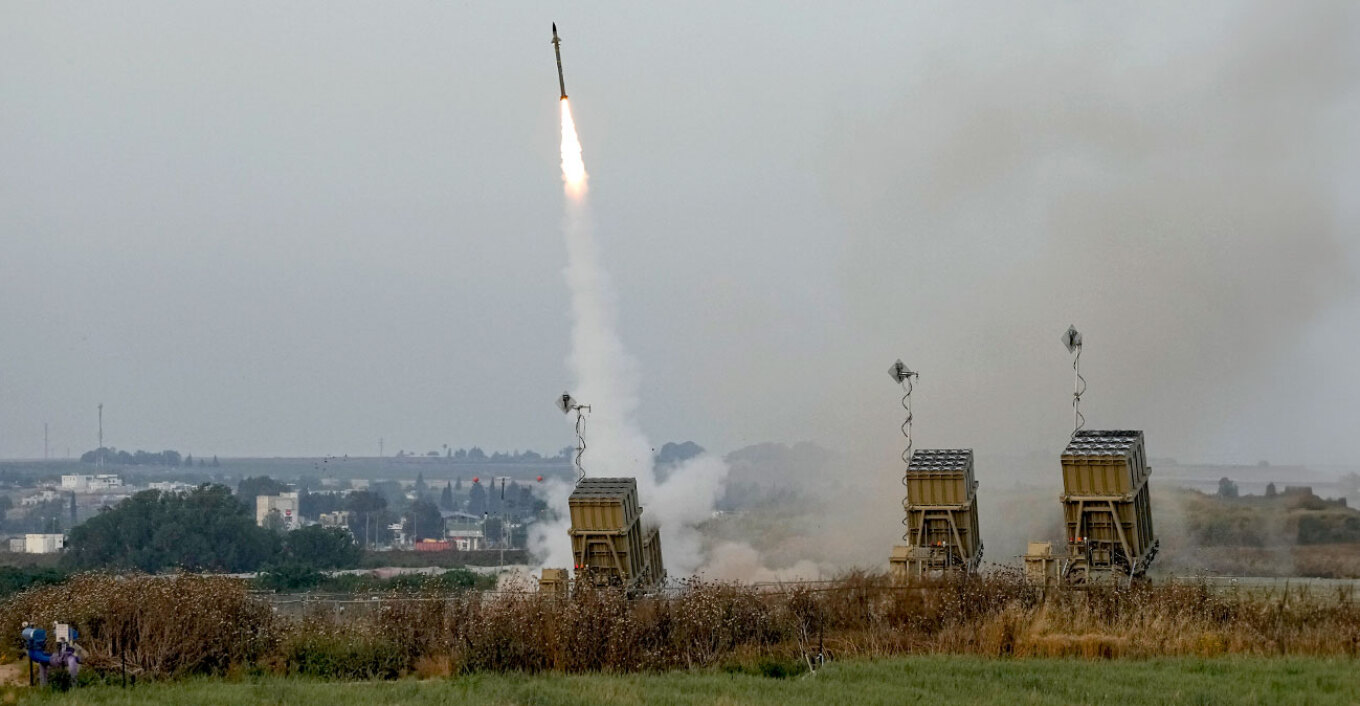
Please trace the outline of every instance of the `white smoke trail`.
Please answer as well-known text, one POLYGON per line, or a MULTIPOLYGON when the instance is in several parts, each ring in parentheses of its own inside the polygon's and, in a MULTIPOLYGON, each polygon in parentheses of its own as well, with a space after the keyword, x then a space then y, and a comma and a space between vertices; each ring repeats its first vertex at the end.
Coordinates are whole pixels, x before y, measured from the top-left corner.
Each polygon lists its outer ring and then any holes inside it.
MULTIPOLYGON (((568 100, 561 100, 561 161, 567 206, 564 227, 568 259, 564 274, 572 298, 572 348, 569 363, 576 379, 572 393, 581 404, 590 405, 587 452, 582 461, 589 475, 599 477, 635 477, 638 483, 645 520, 659 524, 667 571, 676 576, 690 575, 704 563, 697 525, 710 517, 727 477, 727 465, 713 456, 700 456, 675 469, 663 484, 655 477, 652 446, 636 422, 640 376, 636 360, 627 352, 617 332, 616 302, 611 283, 602 264, 586 199, 589 181, 568 100)), ((567 499, 572 486, 564 484, 548 487, 548 504, 561 517, 557 523, 543 523, 531 537, 537 553, 546 554, 545 566, 570 566, 572 562, 568 536, 567 499)))

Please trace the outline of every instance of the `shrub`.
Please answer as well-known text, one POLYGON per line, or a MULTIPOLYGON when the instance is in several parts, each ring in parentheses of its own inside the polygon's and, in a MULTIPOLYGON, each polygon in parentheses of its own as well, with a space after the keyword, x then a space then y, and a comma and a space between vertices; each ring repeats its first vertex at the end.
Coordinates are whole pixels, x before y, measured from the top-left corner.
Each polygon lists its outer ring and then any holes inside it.
POLYGON ((243 580, 187 575, 164 577, 141 575, 119 576, 94 573, 77 575, 62 585, 32 587, 0 604, 0 626, 9 649, 20 650, 19 635, 22 621, 49 626, 57 621, 72 623, 80 630, 79 644, 87 650, 86 663, 95 668, 118 669, 125 661, 131 671, 152 676, 169 676, 197 673, 225 673, 229 668, 254 662, 272 646, 274 624, 269 607, 248 597, 243 580))

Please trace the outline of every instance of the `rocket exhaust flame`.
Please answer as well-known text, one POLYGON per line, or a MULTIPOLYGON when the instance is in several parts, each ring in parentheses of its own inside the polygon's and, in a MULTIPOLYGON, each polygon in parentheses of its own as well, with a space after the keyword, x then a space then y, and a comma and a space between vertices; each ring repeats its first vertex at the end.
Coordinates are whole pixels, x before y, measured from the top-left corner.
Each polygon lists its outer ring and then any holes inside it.
POLYGON ((587 176, 582 155, 582 149, 574 122, 569 101, 564 98, 559 101, 561 108, 561 166, 565 192, 569 198, 578 201, 584 197, 587 189, 587 176))

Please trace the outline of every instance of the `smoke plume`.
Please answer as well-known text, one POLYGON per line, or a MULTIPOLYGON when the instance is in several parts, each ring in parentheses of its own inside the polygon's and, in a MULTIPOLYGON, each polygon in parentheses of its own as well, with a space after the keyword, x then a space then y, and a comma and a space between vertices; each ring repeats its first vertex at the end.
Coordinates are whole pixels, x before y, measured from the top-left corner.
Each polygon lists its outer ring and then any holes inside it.
MULTIPOLYGON (((1147 428, 1151 454, 1199 455, 1234 444, 1249 454, 1264 453, 1279 440, 1229 427, 1260 401, 1261 388, 1350 281, 1337 152, 1352 149, 1360 54, 1355 49, 1357 11, 1352 4, 1318 3, 1299 13, 1275 3, 1235 4, 1216 22, 1170 38, 1161 31, 1170 20, 1108 23, 1102 12, 1073 9, 1052 20, 1071 35, 1045 41, 997 29, 997 57, 963 60, 942 49, 923 64, 904 101, 878 119, 856 119, 835 147, 828 186, 844 211, 849 238, 845 278, 862 344, 897 339, 901 347, 878 354, 884 365, 898 354, 923 372, 918 446, 989 444, 991 453, 1052 451, 1062 440, 1070 373, 1057 337, 1072 322, 1086 335, 1083 369, 1091 384, 1083 406, 1090 428, 1147 428), (880 335, 887 302, 900 303, 891 335, 880 335)), ((1018 27, 1036 23, 1030 8, 1016 8, 1018 27)), ((846 420, 847 426, 867 426, 868 417, 846 420)))
MULTIPOLYGON (((652 446, 637 422, 640 374, 637 361, 628 353, 618 333, 616 296, 603 264, 587 201, 588 177, 569 101, 560 100, 562 128, 561 155, 566 208, 563 229, 567 247, 567 263, 564 274, 571 298, 572 342, 569 364, 575 378, 572 393, 581 404, 590 406, 586 436, 588 446, 581 463, 591 477, 636 477, 645 520, 660 526, 663 554, 669 574, 683 576, 694 573, 705 561, 697 525, 711 516, 727 475, 727 465, 715 457, 703 454, 680 465, 660 481, 655 472, 652 446)), ((568 535, 567 499, 571 491, 570 484, 556 484, 547 489, 548 502, 561 518, 555 523, 542 523, 532 537, 535 547, 546 556, 546 566, 572 565, 568 535)))

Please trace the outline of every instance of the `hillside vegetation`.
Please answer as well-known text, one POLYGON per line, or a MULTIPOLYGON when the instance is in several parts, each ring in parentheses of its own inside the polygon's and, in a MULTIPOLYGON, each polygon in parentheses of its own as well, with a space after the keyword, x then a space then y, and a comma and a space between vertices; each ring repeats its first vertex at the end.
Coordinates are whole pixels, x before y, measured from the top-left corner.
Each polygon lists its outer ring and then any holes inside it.
POLYGON ((1275 577, 1360 578, 1360 510, 1348 507, 1346 501, 1322 499, 1303 487, 1271 495, 1224 496, 1179 489, 1166 492, 1158 501, 1170 503, 1168 516, 1175 521, 1159 524, 1158 529, 1164 549, 1157 568, 1163 571, 1275 577))

